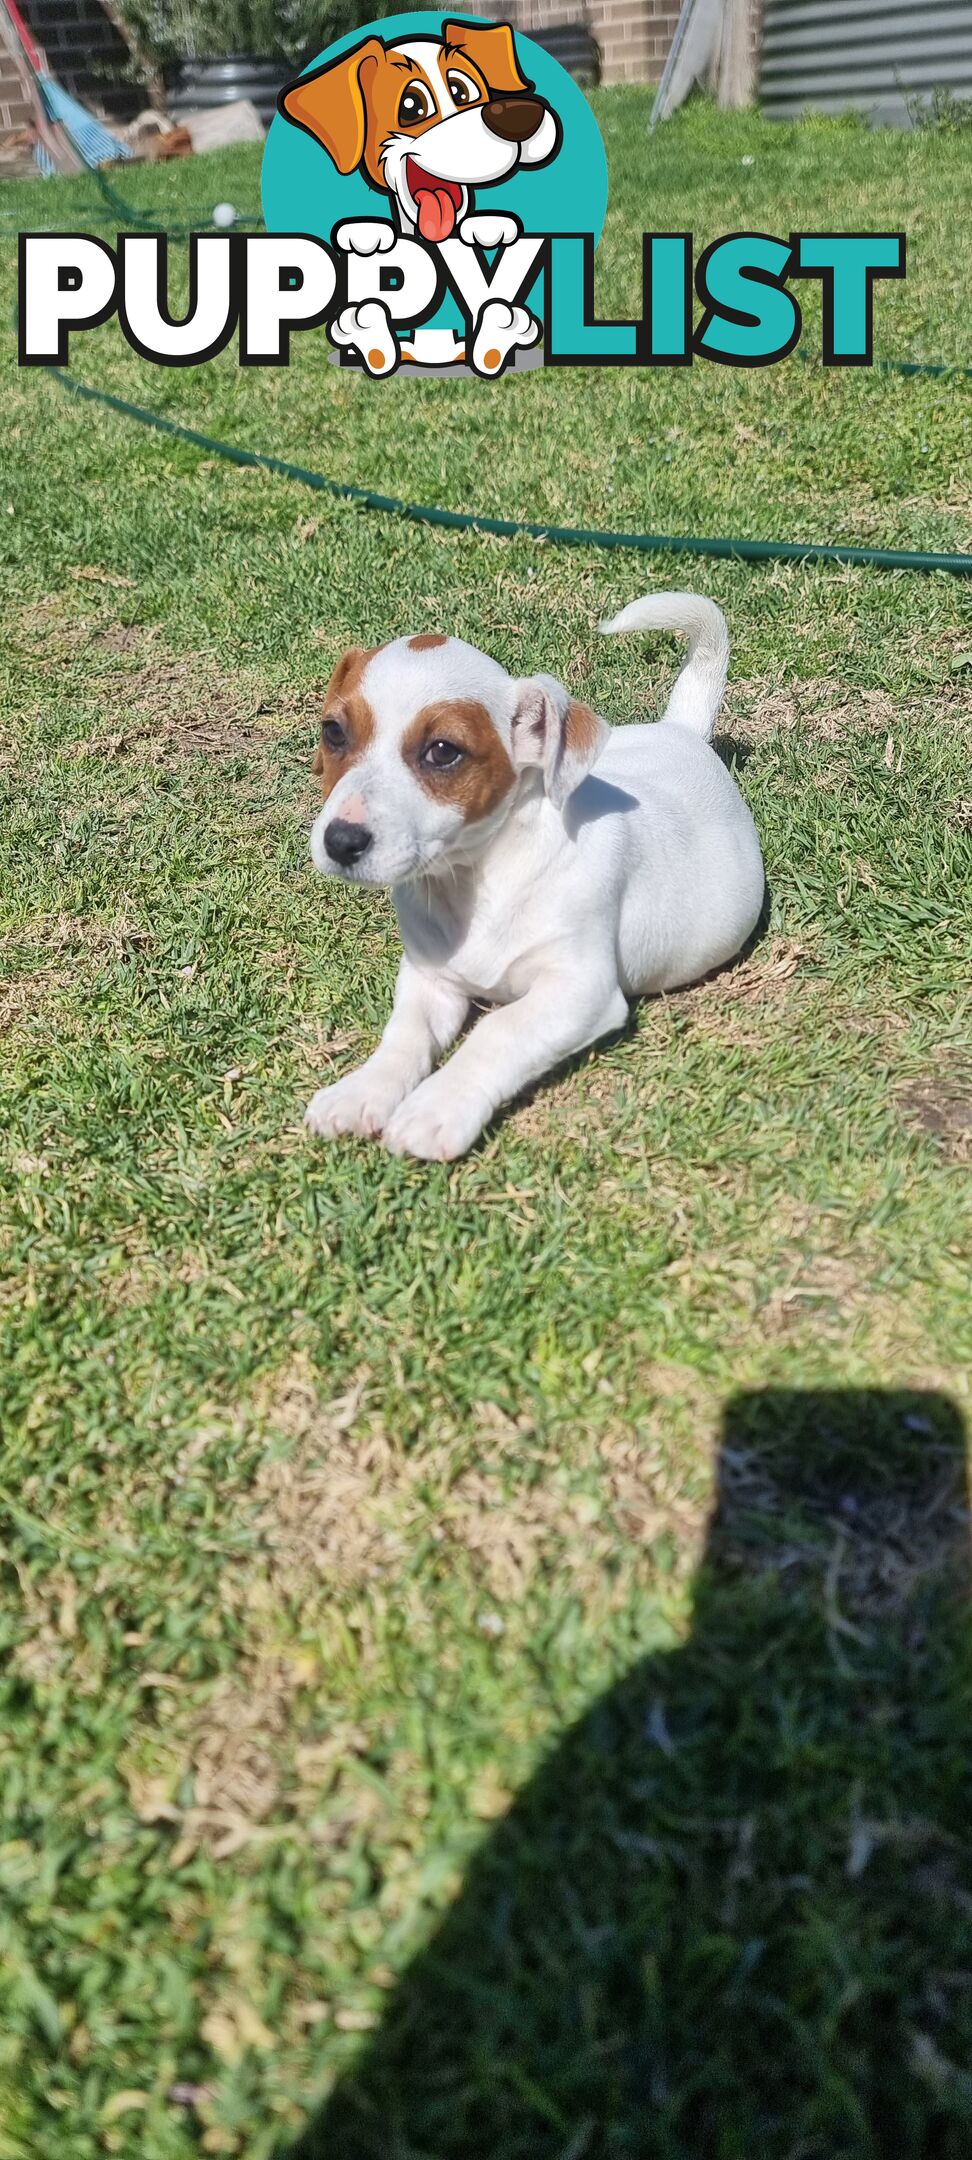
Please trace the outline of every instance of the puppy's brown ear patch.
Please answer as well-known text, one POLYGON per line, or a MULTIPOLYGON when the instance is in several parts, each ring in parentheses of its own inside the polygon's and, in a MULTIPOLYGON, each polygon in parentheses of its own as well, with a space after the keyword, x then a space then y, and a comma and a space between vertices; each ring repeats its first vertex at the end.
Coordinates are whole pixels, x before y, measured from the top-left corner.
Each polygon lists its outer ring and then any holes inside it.
POLYGON ((432 650, 444 646, 448 641, 447 635, 440 633, 422 633, 408 638, 407 647, 410 651, 421 652, 432 650))
POLYGON ((385 61, 385 50, 379 39, 373 37, 319 69, 287 85, 277 102, 284 116, 324 146, 340 174, 351 174, 361 162, 365 147, 367 123, 367 99, 380 62, 385 61))
POLYGON ((492 92, 503 94, 522 92, 534 87, 521 72, 517 58, 513 31, 507 22, 488 27, 466 22, 448 20, 443 23, 443 42, 445 46, 465 53, 481 73, 486 84, 492 92))
POLYGON ((589 707, 577 701, 571 701, 567 709, 564 724, 564 749, 573 757, 588 764, 592 763, 600 748, 604 737, 604 724, 589 707))
POLYGON ((357 689, 364 670, 379 648, 362 649, 356 646, 346 650, 335 666, 325 694, 326 704, 348 695, 357 689))

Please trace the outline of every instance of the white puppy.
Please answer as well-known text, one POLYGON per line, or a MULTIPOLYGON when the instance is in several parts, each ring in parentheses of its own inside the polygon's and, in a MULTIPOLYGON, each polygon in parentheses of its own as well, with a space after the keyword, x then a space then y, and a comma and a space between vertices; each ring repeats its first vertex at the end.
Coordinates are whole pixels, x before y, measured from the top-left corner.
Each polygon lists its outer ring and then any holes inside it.
POLYGON ((393 1153, 447 1161, 467 1151, 500 1106, 562 1061, 624 1025, 630 998, 691 982, 731 959, 755 927, 765 894, 761 854, 753 821, 731 776, 709 744, 727 679, 728 641, 724 618, 713 602, 687 594, 661 594, 633 602, 602 629, 675 631, 688 635, 689 652, 661 722, 611 729, 550 676, 513 679, 500 665, 460 640, 427 634, 344 655, 330 682, 315 765, 326 797, 311 834, 311 854, 317 868, 350 882, 391 886, 404 947, 392 1014, 378 1048, 360 1069, 314 1095, 305 1120, 315 1133, 379 1135, 393 1153), (446 1063, 432 1070, 463 1029, 472 1001, 491 1004, 446 1063))

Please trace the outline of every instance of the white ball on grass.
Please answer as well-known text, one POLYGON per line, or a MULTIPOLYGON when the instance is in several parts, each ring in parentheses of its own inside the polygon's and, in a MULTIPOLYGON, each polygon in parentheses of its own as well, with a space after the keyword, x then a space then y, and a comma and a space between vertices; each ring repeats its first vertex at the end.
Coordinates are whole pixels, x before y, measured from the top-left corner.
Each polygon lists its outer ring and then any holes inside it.
POLYGON ((212 221, 214 226, 225 229, 231 227, 236 222, 237 212, 232 203, 222 202, 216 205, 212 214, 212 221))

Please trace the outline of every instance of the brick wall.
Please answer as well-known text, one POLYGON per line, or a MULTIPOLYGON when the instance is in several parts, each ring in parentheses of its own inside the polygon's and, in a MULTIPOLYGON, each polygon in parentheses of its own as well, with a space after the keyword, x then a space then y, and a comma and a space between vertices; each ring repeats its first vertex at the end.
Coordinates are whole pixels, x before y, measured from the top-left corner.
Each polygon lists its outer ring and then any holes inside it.
POLYGON ((678 19, 679 7, 670 0, 592 0, 590 14, 591 26, 601 48, 604 82, 655 82, 660 77, 678 19))
POLYGON ((0 141, 9 136, 27 127, 31 118, 31 110, 24 93, 19 73, 10 54, 0 44, 0 141))
MULTIPOLYGON (((603 59, 603 78, 604 83, 627 82, 656 83, 660 78, 673 38, 680 10, 679 0, 590 0, 588 11, 591 27, 601 47, 603 59)), ((748 0, 750 48, 755 60, 759 45, 764 0, 748 0)))

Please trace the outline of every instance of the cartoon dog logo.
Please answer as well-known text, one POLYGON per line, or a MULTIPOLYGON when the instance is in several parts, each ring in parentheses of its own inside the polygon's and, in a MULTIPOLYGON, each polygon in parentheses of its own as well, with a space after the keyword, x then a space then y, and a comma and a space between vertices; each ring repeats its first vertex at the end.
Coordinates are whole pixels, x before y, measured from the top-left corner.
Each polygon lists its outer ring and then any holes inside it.
MULTIPOLYGON (((339 245, 362 255, 391 250, 398 235, 415 237, 436 250, 454 238, 476 248, 509 247, 522 231, 517 219, 499 212, 476 213, 472 191, 504 181, 520 167, 535 168, 549 163, 561 145, 561 126, 557 115, 522 71, 511 26, 446 20, 439 34, 413 34, 387 46, 376 34, 285 86, 277 102, 281 114, 324 146, 341 176, 359 171, 372 189, 390 198, 394 221, 357 219, 338 228, 339 245)), ((483 372, 498 372, 514 347, 534 344, 540 327, 527 308, 487 299, 475 324, 474 343, 483 372)), ((343 312, 330 327, 333 340, 360 348, 372 373, 388 372, 379 352, 391 333, 386 310, 373 300, 343 312)), ((402 354, 425 365, 464 360, 465 349, 452 332, 418 331, 402 354)))

